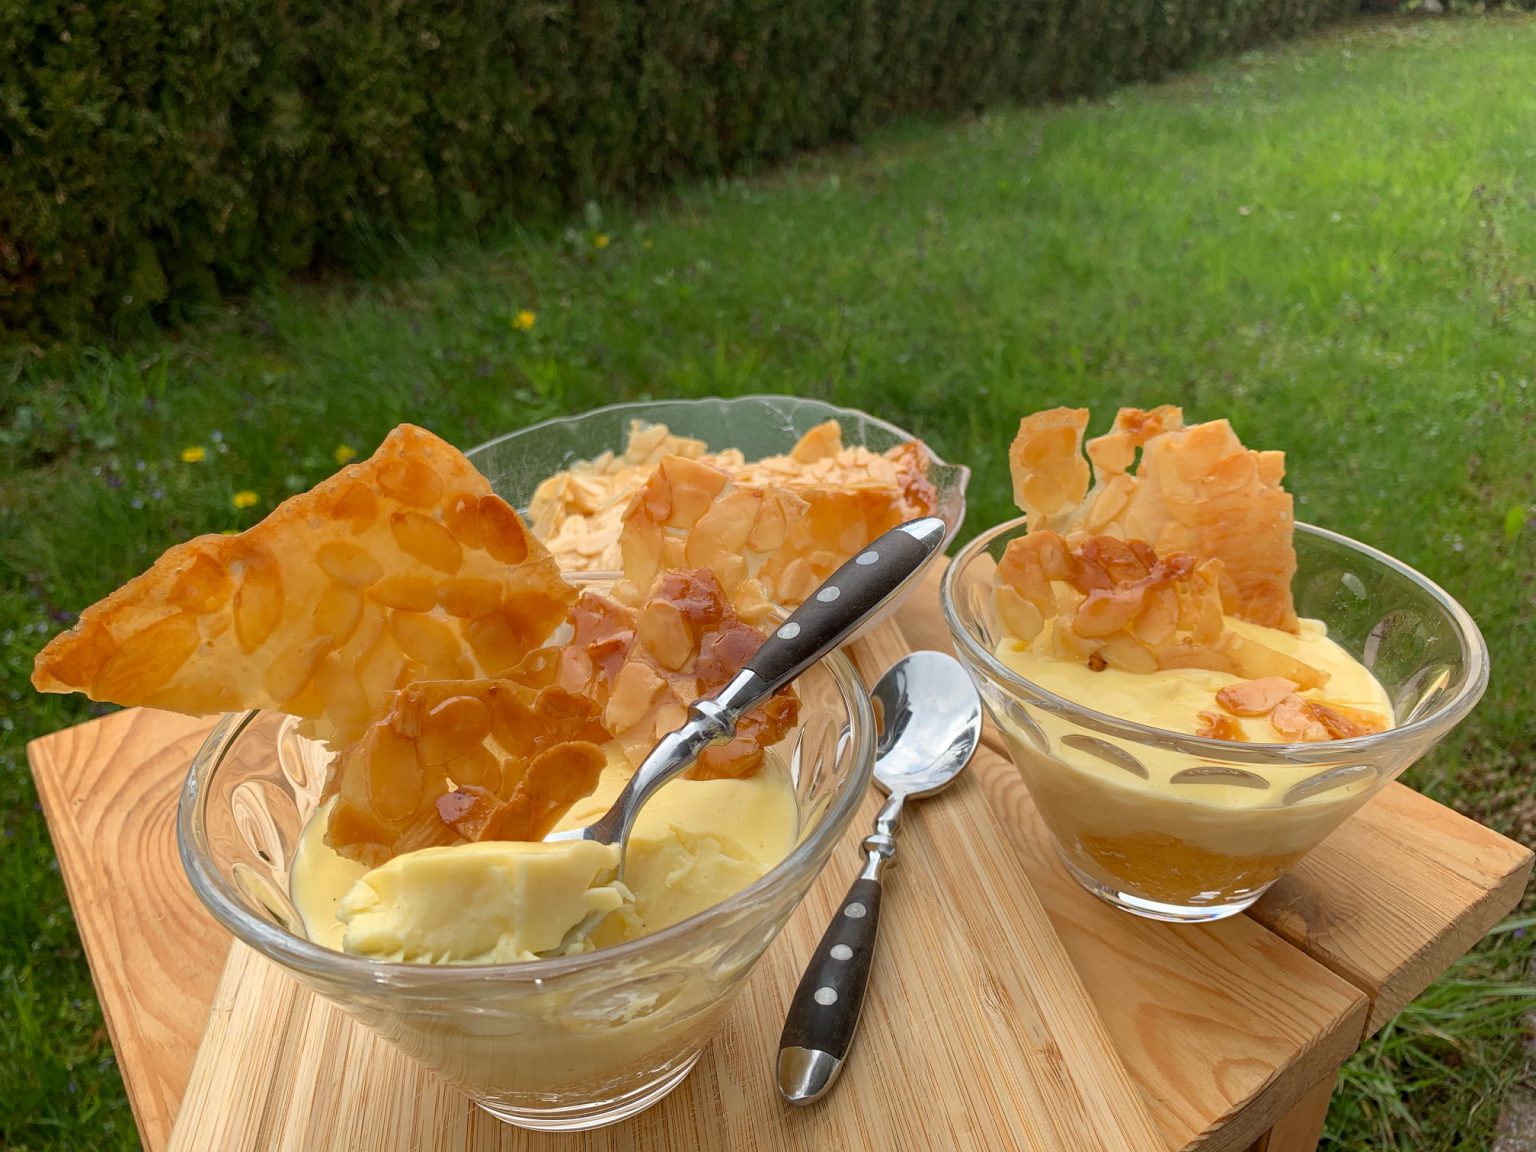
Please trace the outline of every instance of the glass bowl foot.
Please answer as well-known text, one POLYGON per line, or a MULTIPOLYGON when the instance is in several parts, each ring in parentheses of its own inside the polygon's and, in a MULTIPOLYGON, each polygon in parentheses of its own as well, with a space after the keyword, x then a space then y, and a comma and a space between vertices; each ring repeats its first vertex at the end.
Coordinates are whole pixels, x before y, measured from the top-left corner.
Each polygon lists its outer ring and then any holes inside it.
POLYGON ((589 1130, 615 1123, 637 1114, 658 1102, 683 1082, 696 1064, 701 1053, 696 1052, 686 1061, 657 1080, 614 1100, 568 1107, 530 1110, 516 1108, 476 1099, 477 1105, 485 1112, 502 1122, 537 1131, 570 1132, 589 1130))
POLYGON ((1170 904, 1129 894, 1089 875, 1077 867, 1058 843, 1057 852, 1068 872, 1086 889, 1113 906, 1147 919, 1178 923, 1202 923, 1224 919, 1244 912, 1260 898, 1270 885, 1234 901, 1193 905, 1170 904))

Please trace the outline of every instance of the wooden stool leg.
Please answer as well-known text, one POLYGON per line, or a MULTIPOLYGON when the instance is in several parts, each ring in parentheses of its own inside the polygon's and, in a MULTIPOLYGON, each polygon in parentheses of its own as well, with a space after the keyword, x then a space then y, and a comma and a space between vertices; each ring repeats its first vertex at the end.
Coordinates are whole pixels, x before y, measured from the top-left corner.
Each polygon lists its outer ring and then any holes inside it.
POLYGON ((1326 1116, 1337 1077, 1336 1070, 1305 1095, 1266 1133, 1253 1144, 1247 1152, 1315 1152, 1322 1135, 1326 1116))

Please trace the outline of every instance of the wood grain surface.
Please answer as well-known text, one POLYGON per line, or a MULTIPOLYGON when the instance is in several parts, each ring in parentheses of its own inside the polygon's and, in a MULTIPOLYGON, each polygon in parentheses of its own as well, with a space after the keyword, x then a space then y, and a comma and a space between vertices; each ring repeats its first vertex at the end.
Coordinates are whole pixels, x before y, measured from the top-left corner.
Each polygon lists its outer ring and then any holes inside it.
MULTIPOLYGON (((908 833, 942 819, 942 805, 980 805, 1003 827, 1170 1147, 1245 1148, 1300 1102, 1358 1040, 1366 1014, 1362 998, 1301 955, 1314 947, 1325 961, 1378 1000, 1428 978, 1460 931, 1475 933, 1516 899, 1528 854, 1467 821, 1455 826, 1457 848, 1437 864, 1464 883, 1454 900, 1434 901, 1434 915, 1409 914, 1423 906, 1422 894, 1402 879, 1433 851, 1443 810, 1409 793, 1410 816, 1425 830, 1408 842, 1386 835, 1361 836, 1358 830, 1394 790, 1384 792, 1304 861, 1292 878, 1288 918, 1274 919, 1285 940, 1248 919, 1177 929, 1132 919, 1083 894, 1057 866, 1017 773, 999 755, 983 753, 954 793, 923 802, 908 833), (1370 930, 1356 929, 1363 905, 1370 913, 1370 930), (1400 974, 1376 983, 1370 972, 1400 974)), ((176 860, 173 831, 175 797, 187 762, 211 723, 146 711, 125 712, 36 741, 29 752, 118 1058, 147 1149, 160 1150, 185 1087, 229 937, 200 909, 176 860)), ((277 1006, 278 1016, 249 1022, 287 1044, 318 1031, 330 1039, 289 1064, 306 1097, 319 1085, 349 1099, 376 1070, 392 1083, 391 1097, 416 1101, 401 1147, 495 1147, 486 1134, 523 1139, 487 1119, 243 947, 232 954, 211 1027, 230 1031, 241 997, 277 1006)), ((777 965, 779 1001, 760 1010, 777 1017, 798 973, 800 960, 858 864, 850 845, 835 854, 826 874, 763 965, 777 965)), ((724 1069, 741 1059, 753 1039, 729 1027, 675 1099, 713 1117, 742 1098, 739 1080, 724 1069)), ((290 1147, 386 1147, 365 1138, 378 1130, 368 1111, 318 1119, 289 1109, 264 1122, 290 1147)), ((915 645, 949 647, 931 586, 915 594, 899 614, 900 625, 915 645)), ((1008 1136, 958 1112, 961 1104, 930 1099, 925 1120, 994 1147, 1008 1136)), ((892 872, 890 924, 919 920, 927 913, 911 869, 892 872)), ((811 1131, 834 1146, 861 1147, 871 1132, 860 1126, 819 1121, 811 1131)), ((697 1130, 706 1120, 685 1116, 666 1131, 697 1130)), ((746 991, 741 1010, 758 1011, 755 986, 746 991)), ((861 1040, 851 1071, 868 1055, 869 1032, 861 1040)), ((1403 819, 1400 808, 1382 808, 1382 823, 1403 819)))
POLYGON ((194 896, 177 855, 175 832, 177 797, 189 763, 214 721, 134 708, 33 741, 28 750, 41 802, 128 1095, 146 1147, 163 1148, 177 1113, 231 938, 194 896))
POLYGON ((1250 912, 1252 918, 1304 950, 1371 997, 1367 1036, 1383 1025, 1520 902, 1532 869, 1532 851, 1395 782, 1280 879, 1250 912), (1399 894, 1400 899, 1380 899, 1381 892, 1399 894))
POLYGON ((1318 1084, 1284 1117, 1251 1147, 1250 1152, 1315 1152, 1321 1139, 1337 1076, 1331 1074, 1318 1084))

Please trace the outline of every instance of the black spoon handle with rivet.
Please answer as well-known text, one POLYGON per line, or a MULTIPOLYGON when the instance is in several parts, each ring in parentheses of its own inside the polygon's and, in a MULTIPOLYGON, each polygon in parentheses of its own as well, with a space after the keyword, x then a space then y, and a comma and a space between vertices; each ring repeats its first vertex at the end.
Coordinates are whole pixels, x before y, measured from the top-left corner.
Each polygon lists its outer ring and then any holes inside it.
POLYGON ((741 716, 773 695, 855 632, 940 549, 946 534, 946 523, 938 517, 924 517, 902 524, 880 536, 839 569, 773 633, 715 695, 692 704, 685 724, 661 739, 636 770, 607 812, 587 827, 551 834, 545 841, 591 840, 610 844, 623 842, 641 806, 662 786, 688 768, 708 744, 731 737, 741 716))
POLYGON ((819 1100, 832 1087, 848 1055, 859 1022, 877 941, 882 882, 866 874, 855 880, 808 963, 789 1006, 779 1046, 777 1077, 780 1093, 788 1102, 803 1105, 819 1100))
POLYGON ((925 517, 902 524, 879 537, 843 565, 777 628, 743 666, 757 677, 755 704, 773 694, 838 645, 870 616, 941 548, 946 534, 946 523, 938 517, 925 517))

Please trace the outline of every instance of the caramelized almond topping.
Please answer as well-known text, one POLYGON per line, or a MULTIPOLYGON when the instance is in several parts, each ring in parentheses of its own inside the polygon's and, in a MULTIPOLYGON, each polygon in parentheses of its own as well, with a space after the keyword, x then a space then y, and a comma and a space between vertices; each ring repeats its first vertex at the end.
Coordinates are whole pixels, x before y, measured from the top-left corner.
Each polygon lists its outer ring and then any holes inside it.
POLYGON ((1288 741, 1305 742, 1321 742, 1330 738, 1327 730, 1315 713, 1309 701, 1297 694, 1291 694, 1280 700, 1270 714, 1270 723, 1280 737, 1288 741))
MULTIPOLYGON (((589 593, 582 594, 571 615, 573 634, 567 646, 536 653, 511 674, 530 684, 555 684, 576 695, 593 699, 602 708, 603 723, 619 742, 631 762, 637 764, 662 735, 683 723, 688 705, 722 687, 761 645, 764 635, 738 617, 712 571, 703 569, 665 572, 637 610, 589 593)), ((792 689, 786 689, 741 719, 734 741, 709 749, 689 774, 692 778, 751 775, 762 763, 764 749, 778 742, 795 722, 799 705, 792 689)))
POLYGON ((491 840, 539 841, 549 834, 573 803, 592 792, 607 761, 601 748, 589 742, 575 741, 556 746, 534 757, 506 799, 486 788, 471 784, 438 797, 435 806, 440 820, 465 841, 491 840))
POLYGON ((996 569, 993 600, 1001 625, 1020 640, 1033 643, 1044 631, 1046 621, 1055 620, 1048 642, 1056 657, 1094 666, 1098 663, 1132 672, 1188 667, 1206 668, 1252 679, 1283 676, 1292 683, 1288 691, 1322 686, 1327 674, 1289 656, 1225 629, 1220 590, 1221 562, 1175 552, 1161 557, 1144 541, 1080 535, 1065 537, 1047 529, 1011 539, 996 569))
POLYGON ((1310 699, 1292 693, 1280 701, 1270 715, 1270 722, 1281 739, 1298 742, 1317 742, 1358 737, 1386 730, 1388 723, 1383 717, 1325 700, 1310 699))
POLYGON ((1237 742, 1247 742, 1247 737, 1242 727, 1233 717, 1212 711, 1202 711, 1197 714, 1201 724, 1195 734, 1199 737, 1237 742))
POLYGON ((1225 419, 1185 428, 1179 408, 1166 405, 1153 410, 1120 409, 1110 433, 1088 441, 1086 449, 1093 466, 1093 485, 1089 489, 1081 439, 1088 420, 1087 410, 1058 408, 1023 419, 1010 459, 1016 503, 1027 513, 1030 533, 1041 530, 1145 542, 1162 557, 1180 553, 1221 561, 1219 580, 1224 612, 1253 622, 1295 632, 1298 626, 1289 585, 1295 572, 1292 499, 1283 489, 1284 454, 1245 449, 1225 419))
POLYGON ((1235 716, 1252 717, 1267 715, 1284 699, 1297 691, 1298 685, 1283 677, 1275 676, 1241 682, 1223 687, 1216 692, 1216 700, 1221 707, 1235 716))
POLYGON ((374 866, 405 850, 467 838, 539 839, 574 801, 591 792, 606 758, 599 747, 611 740, 594 704, 552 685, 539 691, 512 680, 423 681, 387 694, 383 711, 371 720, 361 738, 343 750, 328 790, 338 795, 327 828, 326 842, 338 853, 374 866), (476 788, 497 805, 483 820, 463 809, 454 789, 474 794, 476 788), (462 819, 481 832, 479 838, 457 830, 462 819))
POLYGON ((149 570, 82 613, 76 628, 55 638, 37 657, 32 681, 42 691, 82 690, 94 698, 191 712, 264 707, 285 709, 322 722, 321 731, 343 742, 359 736, 356 695, 347 690, 333 702, 317 674, 333 654, 375 708, 381 693, 422 673, 490 674, 519 663, 562 623, 575 596, 554 561, 461 453, 427 431, 404 424, 390 434, 370 460, 346 468, 307 492, 289 498, 257 525, 237 536, 205 536, 171 548, 149 570), (516 615, 476 644, 469 630, 500 609, 516 615))
POLYGON ((921 443, 906 443, 879 455, 860 446, 844 447, 838 422, 830 420, 806 432, 789 453, 748 463, 736 449, 710 454, 702 442, 671 435, 664 426, 632 426, 628 449, 620 456, 608 453, 547 479, 536 492, 530 511, 532 526, 567 570, 624 570, 628 602, 635 604, 663 568, 710 566, 716 571, 739 613, 754 623, 764 619, 768 600, 793 607, 871 539, 902 522, 937 510, 937 494, 927 476, 929 457, 921 443))

